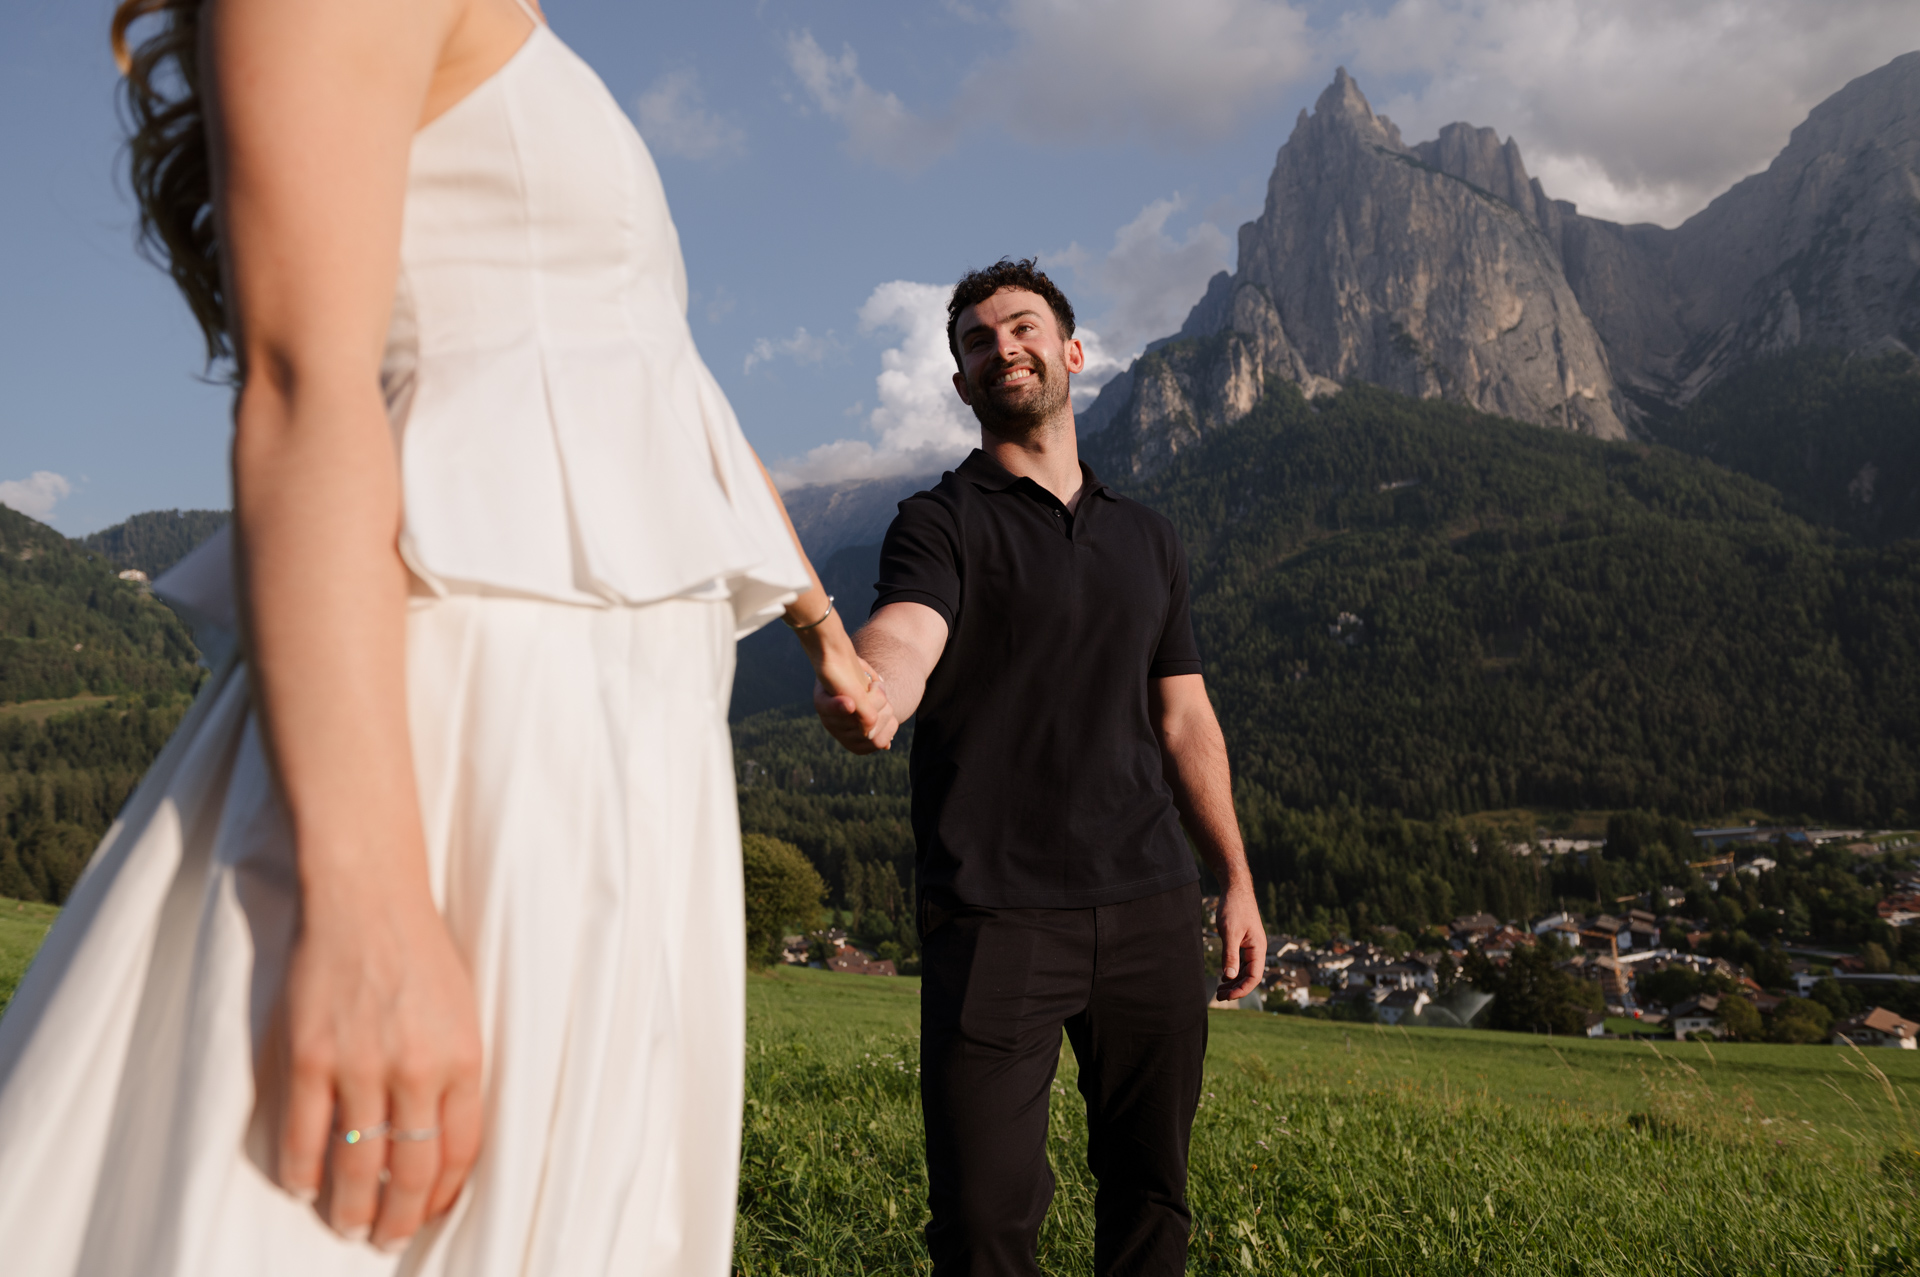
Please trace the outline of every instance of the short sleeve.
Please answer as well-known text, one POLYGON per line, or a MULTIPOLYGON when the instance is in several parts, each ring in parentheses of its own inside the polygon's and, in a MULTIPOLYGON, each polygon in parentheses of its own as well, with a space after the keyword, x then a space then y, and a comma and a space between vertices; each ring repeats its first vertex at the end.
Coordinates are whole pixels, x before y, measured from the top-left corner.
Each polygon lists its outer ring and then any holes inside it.
POLYGON ((1150 665, 1149 678, 1159 678, 1203 673, 1203 666, 1192 629, 1187 558, 1178 538, 1174 535, 1172 556, 1173 570, 1169 590, 1169 603, 1166 620, 1150 665))
POLYGON ((889 527, 882 546, 873 612, 891 603, 914 602, 928 606, 940 614, 950 629, 955 626, 961 602, 960 560, 957 529, 950 511, 941 502, 921 493, 900 503, 898 515, 889 527))

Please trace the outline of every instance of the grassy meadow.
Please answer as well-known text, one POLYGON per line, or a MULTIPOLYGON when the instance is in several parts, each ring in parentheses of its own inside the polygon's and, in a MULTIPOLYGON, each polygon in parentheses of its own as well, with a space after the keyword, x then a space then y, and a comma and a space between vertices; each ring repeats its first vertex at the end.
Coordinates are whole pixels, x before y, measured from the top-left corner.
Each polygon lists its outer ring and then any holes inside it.
MULTIPOLYGON (((1920 1273, 1920 1056, 1819 1047, 1671 1045, 1537 1038, 1472 1031, 1400 1030, 1225 1011, 1213 1015, 1208 1081, 1194 1136, 1192 1273, 1564 1273, 1571 1274, 1920 1273)), ((748 1084, 736 1267, 741 1274, 889 1274, 927 1271, 918 1231, 925 1220, 915 1066, 917 983, 785 969, 750 978, 748 1084)), ((1084 1168, 1085 1129, 1070 1050, 1063 1050, 1050 1140, 1058 1188, 1042 1241, 1043 1270, 1090 1273, 1092 1180, 1084 1168)))
POLYGON ((55 906, 0 897, 0 1010, 4 1010, 27 967, 59 911, 55 906))
MULTIPOLYGON (((1208 1076, 1194 1137, 1190 1194, 1195 1216, 1192 1274, 1920 1274, 1920 1054, 1768 1045, 1654 1044, 1355 1025, 1240 1012, 1212 1015, 1208 1076)), ((748 977, 748 1077, 735 1271, 745 1277, 926 1273, 916 1041, 918 982, 782 968, 748 977)), ((1084 1166, 1085 1129, 1071 1052, 1063 1049, 1049 1144, 1058 1187, 1041 1245, 1047 1273, 1091 1272, 1093 1183, 1084 1166)), ((0 900, 0 1004, 4 1003, 56 913, 51 906, 0 900)))

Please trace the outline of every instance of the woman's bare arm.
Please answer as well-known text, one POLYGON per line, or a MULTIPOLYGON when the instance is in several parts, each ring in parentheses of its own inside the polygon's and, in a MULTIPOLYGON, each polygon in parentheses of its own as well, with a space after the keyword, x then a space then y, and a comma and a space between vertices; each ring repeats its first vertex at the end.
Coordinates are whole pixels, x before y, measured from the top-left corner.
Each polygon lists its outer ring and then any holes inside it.
POLYGON ((407 722, 404 617, 409 578, 398 554, 400 475, 377 376, 396 278, 409 149, 416 126, 449 91, 442 63, 471 80, 493 47, 503 62, 527 35, 527 20, 506 0, 330 0, 324 4, 213 0, 208 28, 209 104, 236 345, 243 372, 233 455, 241 591, 249 657, 265 735, 296 843, 304 906, 282 1005, 290 1072, 279 1145, 279 1182, 301 1197, 329 1191, 323 1210, 338 1231, 398 1245, 456 1196, 479 1146, 480 1041, 471 984, 431 897, 407 722), (334 1126, 442 1128, 439 1141, 335 1143, 334 1126))
POLYGON ((887 685, 856 651, 837 607, 829 612, 829 598, 804 548, 774 482, 762 463, 761 474, 782 516, 786 530, 808 572, 810 587, 785 608, 788 624, 801 627, 795 633, 816 674, 815 701, 828 700, 862 740, 880 741, 879 748, 886 748, 896 726, 887 707, 887 685))

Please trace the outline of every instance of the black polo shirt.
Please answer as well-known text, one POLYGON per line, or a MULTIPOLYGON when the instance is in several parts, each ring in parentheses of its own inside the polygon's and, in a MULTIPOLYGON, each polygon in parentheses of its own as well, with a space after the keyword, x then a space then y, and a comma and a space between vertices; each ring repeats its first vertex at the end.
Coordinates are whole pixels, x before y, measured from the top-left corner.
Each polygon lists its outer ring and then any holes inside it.
POLYGON ((897 601, 923 603, 946 619, 950 636, 917 712, 910 767, 919 883, 983 906, 1078 908, 1129 900, 1194 882, 1199 873, 1180 827, 1148 708, 1149 679, 1202 672, 1191 626, 1186 558, 1170 521, 1109 489, 1083 467, 1085 487, 1074 513, 1032 478, 1015 477, 979 449, 933 488, 903 501, 883 544, 875 610, 897 601))

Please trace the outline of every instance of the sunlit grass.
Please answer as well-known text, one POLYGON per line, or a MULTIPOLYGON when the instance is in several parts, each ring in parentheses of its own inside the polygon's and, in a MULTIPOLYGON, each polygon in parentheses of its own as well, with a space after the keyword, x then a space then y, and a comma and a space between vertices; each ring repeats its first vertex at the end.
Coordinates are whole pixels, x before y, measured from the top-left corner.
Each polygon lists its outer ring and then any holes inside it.
MULTIPOLYGON (((1691 1055, 1643 1044, 1554 1041, 1484 1033, 1409 1032, 1221 1012, 1214 1017, 1206 1094, 1196 1123, 1191 1180, 1195 1225, 1191 1273, 1920 1273, 1912 1238, 1920 1232, 1920 1163, 1907 1091, 1920 1074, 1906 1052, 1849 1053, 1822 1047, 1695 1048, 1691 1055)), ((924 1178, 918 1113, 913 983, 784 971, 750 981, 749 1084, 736 1267, 743 1274, 923 1273, 924 1178)), ((1084 1168, 1085 1126, 1067 1050, 1055 1092, 1050 1152, 1059 1186, 1040 1247, 1045 1272, 1091 1272, 1091 1178, 1084 1168)))
POLYGON ((4 1009, 38 948, 59 911, 56 906, 21 901, 0 897, 0 1011, 4 1009))

